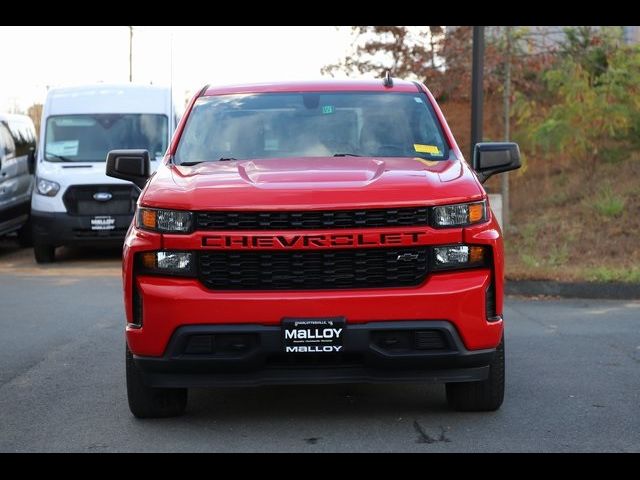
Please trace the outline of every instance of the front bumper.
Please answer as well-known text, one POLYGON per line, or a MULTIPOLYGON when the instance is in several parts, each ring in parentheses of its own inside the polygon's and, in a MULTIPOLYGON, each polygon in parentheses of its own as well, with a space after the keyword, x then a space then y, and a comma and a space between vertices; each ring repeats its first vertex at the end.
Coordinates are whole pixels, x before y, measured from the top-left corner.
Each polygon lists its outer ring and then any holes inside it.
POLYGON ((502 320, 490 321, 486 318, 486 306, 487 290, 492 280, 491 269, 471 270, 431 274, 423 285, 409 288, 385 288, 350 290, 319 290, 274 292, 264 291, 216 291, 208 289, 195 279, 143 276, 136 276, 135 287, 142 300, 141 327, 127 323, 127 341, 132 352, 139 356, 158 357, 164 355, 172 335, 178 328, 191 325, 256 324, 279 328, 283 318, 344 317, 350 326, 372 322, 446 320, 455 327, 465 348, 472 350, 494 348, 499 344, 503 329, 502 320))
POLYGON ((147 386, 178 388, 223 386, 249 386, 271 384, 309 384, 424 382, 441 383, 479 381, 487 378, 489 366, 495 352, 494 348, 471 351, 466 349, 453 325, 445 321, 391 321, 345 325, 342 354, 285 354, 281 327, 251 324, 233 325, 191 325, 178 328, 172 336, 164 355, 160 357, 133 356, 147 386), (414 341, 417 335, 428 335, 430 341, 423 343, 414 341), (203 339, 216 346, 202 349, 203 339))
POLYGON ((63 212, 50 212, 32 211, 32 219, 34 242, 38 244, 47 244, 56 246, 75 245, 121 246, 133 218, 133 214, 119 215, 110 215, 115 221, 113 230, 92 230, 91 220, 95 217, 82 215, 73 216, 63 212))

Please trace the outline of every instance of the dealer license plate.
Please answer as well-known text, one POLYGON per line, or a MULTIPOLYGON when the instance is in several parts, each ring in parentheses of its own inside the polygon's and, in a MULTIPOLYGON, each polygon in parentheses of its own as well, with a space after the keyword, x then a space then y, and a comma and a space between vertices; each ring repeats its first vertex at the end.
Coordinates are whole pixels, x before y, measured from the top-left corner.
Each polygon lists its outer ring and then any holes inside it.
POLYGON ((115 221, 116 219, 110 216, 96 216, 91 219, 91 229, 96 231, 107 230, 111 230, 115 229, 115 221))
POLYGON ((305 353, 318 354, 341 353, 343 349, 343 341, 345 326, 345 319, 341 317, 318 319, 317 318, 309 319, 283 319, 283 332, 285 353, 305 353))

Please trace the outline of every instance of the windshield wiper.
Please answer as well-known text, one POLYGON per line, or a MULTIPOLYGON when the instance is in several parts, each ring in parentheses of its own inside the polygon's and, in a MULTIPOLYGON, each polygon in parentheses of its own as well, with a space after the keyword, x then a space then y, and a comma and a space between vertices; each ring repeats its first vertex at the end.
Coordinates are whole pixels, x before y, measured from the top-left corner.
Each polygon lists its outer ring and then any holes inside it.
POLYGON ((206 162, 204 159, 203 161, 182 162, 176 165, 180 166, 193 166, 201 163, 205 163, 206 162))
POLYGON ((344 157, 348 156, 355 157, 360 157, 361 155, 350 153, 336 153, 332 156, 335 157, 344 157))
MULTIPOLYGON (((213 162, 210 160, 202 160, 200 161, 181 162, 178 166, 192 166, 197 165, 202 163, 206 163, 213 162)), ((238 159, 231 157, 222 157, 217 160, 218 161, 234 161, 238 159)))
POLYGON ((74 162, 74 160, 70 159, 70 158, 55 154, 47 152, 45 152, 45 156, 48 157, 52 157, 58 159, 59 161, 66 162, 74 162))

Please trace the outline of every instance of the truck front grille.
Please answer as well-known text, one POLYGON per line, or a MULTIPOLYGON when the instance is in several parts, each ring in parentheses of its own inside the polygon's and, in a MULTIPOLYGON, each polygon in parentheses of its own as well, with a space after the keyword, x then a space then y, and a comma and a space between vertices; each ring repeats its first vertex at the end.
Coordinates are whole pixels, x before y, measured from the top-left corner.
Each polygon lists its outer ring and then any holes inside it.
POLYGON ((132 186, 126 185, 79 185, 69 187, 66 191, 63 197, 63 201, 67 210, 70 215, 108 215, 133 214, 139 193, 138 189, 132 186), (106 201, 98 201, 93 198, 95 193, 107 193, 111 194, 111 198, 106 201))
POLYGON ((378 209, 348 210, 315 211, 239 212, 197 212, 196 217, 196 229, 201 230, 290 230, 323 229, 359 228, 378 227, 411 226, 424 226, 429 224, 428 207, 412 207, 410 208, 378 209))
POLYGON ((200 280, 207 288, 221 290, 287 290, 310 289, 337 289, 415 286, 421 284, 426 278, 428 271, 428 247, 417 248, 325 250, 317 251, 271 251, 257 252, 235 251, 215 251, 201 252, 199 256, 199 274, 200 280))

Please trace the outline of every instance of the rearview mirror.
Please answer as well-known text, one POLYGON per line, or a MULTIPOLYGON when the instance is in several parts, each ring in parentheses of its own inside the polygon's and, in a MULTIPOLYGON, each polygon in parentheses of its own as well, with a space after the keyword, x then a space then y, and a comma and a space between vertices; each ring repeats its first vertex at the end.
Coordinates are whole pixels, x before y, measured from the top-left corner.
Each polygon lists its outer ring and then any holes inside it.
POLYGON ((150 165, 149 152, 146 150, 113 150, 108 152, 106 162, 106 175, 116 178, 131 181, 141 189, 144 187, 150 175, 150 165))
POLYGON ((475 144, 472 165, 482 183, 495 174, 517 169, 521 167, 519 145, 511 142, 484 142, 475 144))

